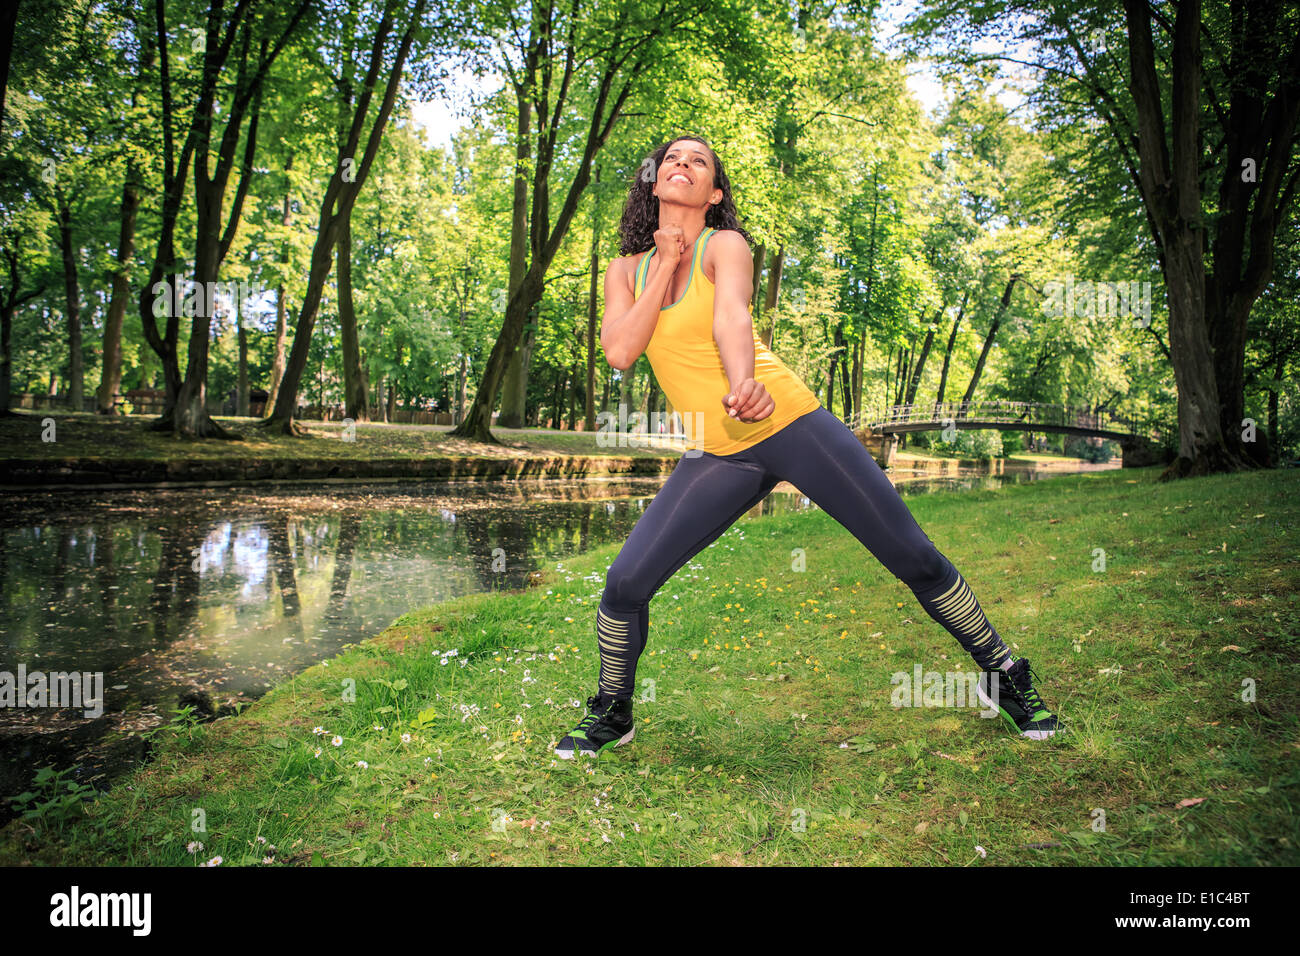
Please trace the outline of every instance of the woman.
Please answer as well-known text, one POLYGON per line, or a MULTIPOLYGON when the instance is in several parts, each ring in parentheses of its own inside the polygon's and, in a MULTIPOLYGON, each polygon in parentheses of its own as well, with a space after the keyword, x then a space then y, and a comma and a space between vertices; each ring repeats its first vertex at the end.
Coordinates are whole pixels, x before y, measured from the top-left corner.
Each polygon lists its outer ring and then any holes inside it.
POLYGON ((918 526, 899 494, 862 444, 754 334, 750 303, 754 265, 746 231, 739 225, 727 177, 715 153, 703 139, 684 136, 656 149, 632 188, 621 222, 622 254, 607 268, 601 345, 611 366, 627 370, 643 352, 697 449, 686 453, 645 511, 607 573, 596 619, 601 665, 597 695, 587 699, 588 713, 554 750, 561 757, 597 753, 633 739, 632 704, 636 663, 648 640, 648 602, 664 582, 786 479, 843 525, 913 592, 924 609, 953 635, 980 667, 979 695, 987 708, 995 706, 1019 735, 1040 740, 1055 734, 1058 724, 1033 687, 1028 658, 1013 659, 960 574, 918 526))

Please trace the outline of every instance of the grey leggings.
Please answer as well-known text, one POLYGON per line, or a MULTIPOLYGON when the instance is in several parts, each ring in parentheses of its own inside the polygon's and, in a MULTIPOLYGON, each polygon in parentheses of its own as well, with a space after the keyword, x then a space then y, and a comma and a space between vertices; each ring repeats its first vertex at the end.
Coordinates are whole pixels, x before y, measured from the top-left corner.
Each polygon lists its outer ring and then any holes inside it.
POLYGON ((921 529, 888 478, 850 428, 821 405, 757 444, 732 455, 684 455, 636 524, 608 572, 596 619, 601 657, 600 693, 623 698, 633 693, 636 661, 648 641, 648 601, 671 576, 771 492, 776 483, 786 479, 848 530, 896 577, 906 584, 931 617, 945 627, 984 670, 997 667, 1010 654, 957 570, 921 529))

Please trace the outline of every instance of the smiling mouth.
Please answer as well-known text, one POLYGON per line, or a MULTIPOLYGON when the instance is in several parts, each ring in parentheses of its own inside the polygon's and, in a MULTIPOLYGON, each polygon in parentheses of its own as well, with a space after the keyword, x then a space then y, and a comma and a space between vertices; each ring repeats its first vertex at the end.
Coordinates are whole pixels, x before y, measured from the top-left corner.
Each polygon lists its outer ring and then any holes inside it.
POLYGON ((691 184, 691 180, 683 173, 677 172, 669 176, 667 182, 683 181, 688 184, 691 184))

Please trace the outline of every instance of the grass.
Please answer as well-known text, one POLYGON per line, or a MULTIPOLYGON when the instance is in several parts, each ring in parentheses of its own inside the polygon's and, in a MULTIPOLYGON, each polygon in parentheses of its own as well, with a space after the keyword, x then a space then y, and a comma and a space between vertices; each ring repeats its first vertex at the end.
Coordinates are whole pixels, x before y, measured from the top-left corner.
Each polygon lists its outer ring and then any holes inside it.
POLYGON ((130 416, 107 418, 88 413, 22 412, 10 418, 0 418, 0 448, 7 459, 129 459, 158 461, 245 458, 276 460, 365 460, 404 457, 474 457, 501 458, 567 456, 677 457, 681 449, 660 449, 632 446, 602 447, 596 442, 599 432, 493 428, 493 434, 503 445, 465 441, 448 436, 452 426, 385 424, 357 424, 354 441, 342 441, 342 423, 298 422, 310 434, 304 438, 270 434, 257 424, 261 419, 220 417, 216 420, 243 440, 204 439, 181 441, 148 428, 156 416, 130 416), (43 420, 53 416, 55 423, 52 441, 42 440, 43 420))
POLYGON ((1297 696, 1300 472, 1283 471, 1157 483, 1158 469, 1090 473, 983 491, 908 499, 923 528, 959 567, 1008 644, 1032 660, 1044 698, 1068 723, 1068 732, 1046 742, 1023 741, 969 707, 891 707, 894 674, 972 669, 961 649, 845 530, 820 510, 741 522, 680 569, 652 600, 650 643, 638 671, 637 736, 632 745, 583 762, 554 760, 549 747, 575 724, 598 673, 593 621, 604 573, 620 546, 601 547, 548 571, 540 586, 517 593, 469 596, 409 613, 376 637, 287 681, 237 716, 161 734, 155 759, 92 803, 74 825, 14 821, 0 835, 0 863, 192 865, 220 856, 225 864, 521 864, 1294 865, 1300 862, 1297 696))

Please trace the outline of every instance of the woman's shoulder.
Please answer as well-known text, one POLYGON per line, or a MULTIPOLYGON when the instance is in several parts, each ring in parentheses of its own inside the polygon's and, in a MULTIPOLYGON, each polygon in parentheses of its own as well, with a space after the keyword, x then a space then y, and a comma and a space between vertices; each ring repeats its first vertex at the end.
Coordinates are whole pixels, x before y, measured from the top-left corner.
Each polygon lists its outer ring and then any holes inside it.
POLYGON ((650 250, 642 251, 612 258, 607 267, 607 274, 610 278, 621 280, 629 290, 635 292, 633 287, 636 270, 643 258, 650 250))
POLYGON ((747 255, 751 254, 749 243, 738 230, 727 228, 715 228, 705 239, 704 255, 712 261, 717 252, 729 252, 733 254, 741 251, 747 255))
POLYGON ((736 256, 752 257, 752 250, 743 235, 735 229, 717 228, 714 232, 707 236, 700 265, 710 283, 715 281, 717 264, 721 255, 727 257, 734 262, 736 256))

